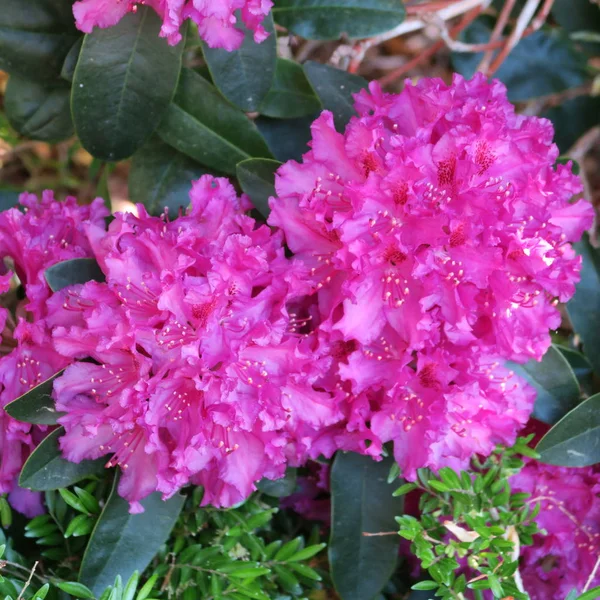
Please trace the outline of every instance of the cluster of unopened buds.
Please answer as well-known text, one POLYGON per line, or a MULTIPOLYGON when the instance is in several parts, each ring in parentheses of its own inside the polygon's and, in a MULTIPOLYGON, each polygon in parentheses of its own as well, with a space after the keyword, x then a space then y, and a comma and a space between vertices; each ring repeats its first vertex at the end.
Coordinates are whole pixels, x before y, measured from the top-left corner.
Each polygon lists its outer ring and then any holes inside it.
MULTIPOLYGON (((121 465, 120 492, 138 512, 143 498, 156 489, 167 498, 189 483, 205 486, 204 502, 227 507, 247 498, 260 478, 279 478, 286 468, 342 449, 380 457, 384 443, 391 441, 404 477, 414 479, 417 468, 466 467, 473 453, 488 455, 497 444, 511 444, 530 414, 535 393, 504 364, 542 358, 550 343, 549 331, 561 322, 555 303, 572 297, 581 262, 570 246, 592 222, 592 208, 584 201, 570 202, 582 187, 569 166, 555 165, 558 154, 548 120, 516 115, 501 84, 478 76, 468 82, 457 76, 451 85, 428 78, 396 95, 383 94, 376 84, 356 96, 357 113, 342 134, 335 131, 332 115, 326 111, 313 123, 311 149, 300 163, 289 161, 278 170, 268 227, 245 215, 252 205, 227 180, 205 176, 193 184, 189 209, 175 218, 149 216, 141 205, 136 214, 117 214, 107 230, 100 200, 88 207, 56 202, 48 192, 40 201, 27 195, 21 200, 29 212, 12 209, 0 215, 0 257, 9 260, 0 280, 7 289, 13 276, 24 286, 27 303, 18 306, 15 333, 3 346, 0 392, 3 405, 22 394, 27 386, 66 368, 54 385, 54 397, 66 432, 59 442, 66 458, 75 461, 107 455, 107 467, 121 465), (106 278, 51 293, 43 276, 46 268, 58 261, 94 256, 106 278)), ((45 432, 3 416, 2 489, 9 492, 24 458, 45 432), (16 438, 23 446, 18 458, 5 448, 16 438)))

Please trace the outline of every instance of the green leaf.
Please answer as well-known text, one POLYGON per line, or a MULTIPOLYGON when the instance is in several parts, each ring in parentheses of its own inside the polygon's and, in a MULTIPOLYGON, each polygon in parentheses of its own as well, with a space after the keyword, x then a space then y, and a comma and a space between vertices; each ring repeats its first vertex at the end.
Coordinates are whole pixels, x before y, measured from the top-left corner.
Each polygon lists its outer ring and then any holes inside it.
POLYGON ((212 85, 192 70, 183 69, 174 101, 169 107, 158 129, 159 136, 174 148, 207 166, 228 174, 235 174, 236 163, 251 157, 271 157, 266 143, 254 125, 243 112, 230 105, 212 85))
POLYGON ((239 182, 243 190, 250 198, 254 205, 264 217, 268 217, 270 210, 268 202, 269 198, 276 195, 274 181, 275 183, 275 172, 282 163, 269 159, 249 159, 238 163, 236 170, 239 182))
POLYGON ((368 83, 365 79, 330 66, 310 61, 303 66, 309 81, 325 108, 333 113, 336 130, 342 132, 351 117, 356 115, 353 95, 366 88, 368 83))
POLYGON ((573 371, 581 387, 590 395, 592 394, 591 390, 593 381, 593 368, 588 358, 581 353, 566 347, 558 345, 557 348, 566 359, 573 371))
MULTIPOLYGON (((589 32, 600 32, 600 6, 588 0, 555 0, 552 6, 552 15, 559 25, 561 25, 566 31, 574 33, 589 32)), ((597 53, 600 49, 600 40, 596 40, 593 44, 583 44, 583 48, 591 53, 597 53)))
POLYGON ((181 511, 185 500, 183 496, 177 495, 166 501, 161 500, 161 493, 155 492, 140 502, 145 512, 138 514, 129 514, 129 502, 119 496, 117 491, 119 478, 117 475, 110 495, 94 529, 84 555, 78 579, 90 588, 94 593, 99 594, 112 583, 118 573, 127 580, 136 570, 142 572, 148 565, 161 546, 167 539, 181 511))
POLYGON ((129 180, 129 194, 132 201, 138 203, 142 203, 151 214, 157 215, 167 209, 172 217, 177 215, 180 209, 185 210, 190 202, 189 193, 191 189, 191 181, 199 178, 207 172, 205 168, 165 143, 156 136, 143 146, 133 157, 129 180))
POLYGON ((75 70, 84 38, 83 36, 78 38, 69 51, 62 66, 60 75, 62 79, 70 83, 73 81, 75 70))
POLYGON ((213 82, 222 94, 236 106, 246 111, 256 111, 269 91, 274 77, 276 65, 276 36, 274 29, 272 16, 268 15, 263 21, 263 25, 270 36, 260 44, 255 43, 253 38, 254 32, 246 27, 239 18, 237 28, 242 30, 244 34, 244 41, 239 49, 232 51, 219 48, 210 48, 204 41, 202 45, 203 53, 209 69, 213 82))
POLYGON ((44 599, 47 595, 50 588, 50 584, 46 583, 32 596, 31 600, 44 600, 44 599))
POLYGON ((258 129, 264 138, 270 150, 277 160, 281 162, 285 162, 291 160, 301 161, 303 154, 309 151, 308 143, 311 138, 311 132, 310 127, 318 114, 310 116, 284 120, 265 117, 259 117, 255 122, 258 129))
MULTIPOLYGON (((396 497, 404 495, 418 488, 417 487, 414 483, 407 483, 401 486, 393 492, 393 496, 396 497)), ((391 483, 393 482, 388 482, 391 483)))
POLYGON ((88 511, 85 506, 78 497, 67 489, 59 489, 59 492, 64 501, 75 510, 88 515, 88 511))
POLYGON ((0 68, 10 73, 32 78, 36 80, 50 80, 58 76, 66 56, 75 42, 81 35, 75 28, 72 12, 72 0, 65 0, 3 0, 0 15, 0 68))
POLYGON ((259 481, 256 486, 259 491, 269 496, 280 498, 291 495, 296 490, 297 474, 297 470, 294 468, 288 468, 285 473, 285 476, 276 480, 270 480, 265 478, 259 481))
POLYGON ((287 566, 300 575, 309 579, 316 581, 321 581, 322 577, 315 570, 308 566, 301 563, 289 563, 287 566))
POLYGON ((72 537, 79 537, 91 533, 95 524, 95 520, 89 517, 85 514, 79 514, 69 524, 65 532, 65 538, 72 537))
POLYGON ((122 600, 133 600, 139 582, 140 576, 139 572, 136 570, 131 576, 128 581, 126 585, 123 593, 122 600))
POLYGON ((104 282, 105 278, 103 273, 98 264, 94 258, 76 258, 57 263, 46 269, 45 276, 47 282, 53 292, 59 291, 71 285, 79 284, 83 284, 89 281, 104 282))
POLYGON ((316 544, 316 545, 309 546, 301 550, 292 556, 287 560, 290 562, 296 562, 306 560, 312 557, 318 553, 327 545, 324 543, 316 544))
POLYGON ((5 406, 5 411, 14 418, 20 421, 41 425, 55 425, 59 417, 65 414, 56 411, 54 401, 51 396, 53 388, 54 381, 64 373, 63 369, 5 406))
POLYGON ((546 463, 560 466, 581 467, 592 465, 600 462, 600 394, 596 394, 580 404, 559 421, 542 439, 535 449, 540 453, 540 461, 546 463))
POLYGON ((67 139, 73 135, 74 131, 70 110, 70 85, 60 80, 53 82, 42 82, 12 75, 7 84, 4 100, 4 106, 7 117, 12 127, 22 135, 31 139, 49 142, 57 142, 67 139))
POLYGON ((29 457, 22 468, 19 480, 19 486, 38 491, 53 490, 66 487, 92 475, 102 473, 104 469, 105 459, 101 458, 92 461, 86 460, 76 463, 65 460, 61 454, 58 443, 58 438, 64 435, 64 429, 60 427, 49 434, 37 447, 29 457))
POLYGON ((92 591, 82 584, 77 582, 60 582, 62 583, 57 583, 57 587, 63 591, 75 597, 75 598, 92 599, 95 597, 92 591))
POLYGON ((566 153, 570 150, 577 140, 590 129, 598 124, 600 111, 600 97, 596 96, 580 96, 566 101, 542 113, 540 116, 550 119, 553 124, 555 132, 554 140, 561 152, 566 153))
POLYGON ((510 368, 520 376, 524 378, 536 389, 537 393, 533 416, 541 421, 551 424, 555 423, 579 403, 580 393, 579 386, 575 375, 568 362, 556 346, 551 346, 540 362, 531 360, 524 365, 520 365, 513 363, 509 364, 510 368))
POLYGON ((600 586, 591 589, 584 593, 580 596, 577 597, 577 600, 597 600, 600 596, 600 586))
POLYGON ((286 119, 291 118, 296 118, 317 113, 322 109, 321 101, 317 97, 308 80, 301 65, 293 61, 280 58, 277 61, 274 82, 258 109, 261 114, 270 117, 286 119))
POLYGON ((414 585, 413 585, 411 589, 416 590, 431 590, 435 589, 440 586, 439 585, 439 584, 433 581, 422 581, 418 583, 414 585))
POLYGON ((297 35, 310 39, 338 39, 343 33, 352 38, 361 38, 370 37, 392 29, 401 23, 405 16, 405 10, 401 0, 345 0, 278 0, 272 10, 276 22, 285 27, 297 35))
POLYGON ((329 550, 332 578, 336 588, 343 600, 362 600, 373 598, 387 583, 396 566, 400 539, 397 535, 365 536, 364 533, 383 533, 397 530, 395 516, 403 514, 403 498, 393 498, 394 486, 387 483, 387 477, 392 461, 391 457, 376 463, 370 456, 337 452, 331 472, 332 528, 329 550))
POLYGON ((0 213, 11 208, 18 207, 18 200, 21 192, 9 190, 4 190, 0 189, 0 213))
POLYGON ((100 512, 100 505, 98 501, 91 493, 84 489, 75 486, 74 490, 78 498, 83 504, 87 512, 92 514, 96 514, 100 512))
POLYGON ((73 79, 72 108, 76 131, 84 148, 94 156, 107 161, 117 161, 130 156, 150 137, 171 102, 178 80, 184 43, 171 47, 159 34, 163 22, 151 8, 139 6, 137 11, 126 14, 116 25, 105 29, 97 28, 85 37, 73 79))
POLYGON ((154 573, 147 581, 138 593, 135 600, 146 600, 151 592, 155 584, 158 579, 158 573, 154 573))
MULTIPOLYGON (((513 102, 555 93, 584 84, 586 77, 586 57, 575 50, 572 43, 564 32, 556 29, 544 28, 521 40, 502 64, 494 76, 506 84, 508 91, 508 98, 513 102)), ((461 37, 462 41, 475 44, 487 42, 491 33, 491 24, 487 18, 480 18, 471 24, 463 33, 461 37)), ((467 78, 471 78, 482 58, 482 53, 463 53, 453 52, 452 61, 456 70, 467 78)))
POLYGON ((275 565, 273 569, 276 575, 276 580, 279 586, 285 591, 295 596, 302 594, 302 588, 298 580, 290 570, 280 565, 275 565))
POLYGON ((597 375, 600 375, 600 337, 598 333, 600 329, 600 281, 600 251, 592 246, 586 233, 581 241, 573 245, 578 253, 582 255, 583 259, 580 282, 576 286, 575 294, 567 306, 567 312, 576 333, 580 336, 583 343, 585 354, 591 363, 597 375))

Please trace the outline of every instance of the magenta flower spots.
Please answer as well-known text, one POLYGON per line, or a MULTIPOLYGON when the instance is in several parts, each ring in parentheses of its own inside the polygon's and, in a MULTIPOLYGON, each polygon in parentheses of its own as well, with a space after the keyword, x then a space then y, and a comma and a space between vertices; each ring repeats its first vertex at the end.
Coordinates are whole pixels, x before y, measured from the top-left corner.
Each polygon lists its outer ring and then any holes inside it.
POLYGON ((145 5, 151 6, 163 20, 161 36, 166 38, 170 44, 177 44, 181 39, 180 29, 186 19, 190 19, 196 23, 201 37, 211 48, 223 48, 230 51, 238 48, 243 40, 243 32, 235 26, 239 18, 234 14, 239 11, 244 25, 254 32, 254 41, 260 43, 269 36, 262 25, 263 20, 272 7, 272 0, 89 0, 78 0, 73 7, 77 27, 88 34, 96 27, 105 28, 115 25, 129 12, 137 10, 138 6, 145 5))
POLYGON ((394 441, 396 457, 406 477, 413 478, 418 467, 466 467, 473 453, 488 454, 497 443, 510 444, 531 411, 535 393, 503 365, 509 360, 520 362, 541 358, 550 345, 550 332, 561 320, 556 305, 571 298, 581 265, 571 245, 591 223, 593 210, 587 201, 570 201, 583 188, 569 166, 555 165, 558 154, 549 120, 516 115, 502 84, 479 75, 469 82, 457 75, 450 86, 435 78, 407 84, 402 94, 384 94, 375 83, 355 97, 358 117, 353 117, 343 133, 335 131, 332 115, 326 111, 313 123, 311 149, 300 164, 292 160, 279 168, 269 223, 284 232, 287 245, 304 264, 314 293, 299 304, 299 315, 316 354, 334 361, 320 386, 331 393, 344 395, 345 423, 319 432, 318 452, 329 454, 339 448, 359 448, 376 456, 384 442, 394 441))

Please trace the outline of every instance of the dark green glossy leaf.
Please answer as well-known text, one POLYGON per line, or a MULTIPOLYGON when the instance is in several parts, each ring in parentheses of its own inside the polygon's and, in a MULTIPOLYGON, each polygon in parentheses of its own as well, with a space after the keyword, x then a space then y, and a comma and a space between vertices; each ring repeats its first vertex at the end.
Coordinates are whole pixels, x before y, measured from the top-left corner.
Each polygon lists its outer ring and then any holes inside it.
POLYGON ((37 80, 54 80, 60 73, 64 60, 73 44, 81 35, 75 28, 72 12, 72 0, 2 0, 0 15, 0 69, 37 80))
POLYGON ((288 468, 284 477, 276 480, 263 479, 256 484, 258 490, 267 495, 280 498, 291 495, 296 490, 297 474, 296 468, 288 468))
POLYGON ((150 137, 169 105, 177 84, 184 44, 169 46, 165 40, 158 35, 163 22, 151 8, 140 6, 135 13, 130 12, 115 26, 104 29, 97 28, 85 37, 73 79, 72 110, 76 129, 83 146, 95 157, 108 161, 116 161, 129 157, 150 137))
POLYGON ((45 274, 45 278, 54 293, 71 285, 82 284, 92 280, 99 282, 105 281, 104 275, 95 259, 91 258, 76 258, 58 263, 46 269, 45 274))
POLYGON ((69 51, 66 57, 61 70, 61 78, 70 83, 73 81, 75 70, 79 58, 84 38, 82 35, 74 44, 69 51))
POLYGON ((270 34, 266 40, 259 44, 255 43, 253 37, 253 31, 248 29, 239 18, 237 27, 244 32, 244 41, 239 49, 232 51, 215 48, 209 48, 207 44, 203 42, 202 46, 205 59, 209 68, 214 83, 221 93, 233 104, 246 111, 256 111, 262 101, 268 93, 274 78, 276 62, 276 35, 274 31, 272 16, 268 15, 263 21, 263 25, 270 34))
POLYGON ((600 394, 596 394, 583 402, 565 416, 542 438, 536 449, 540 454, 540 461, 549 464, 572 467, 581 467, 595 464, 600 462, 600 394))
POLYGON ((91 461, 85 460, 79 463, 75 463, 68 461, 63 458, 59 447, 58 440, 64 433, 64 429, 60 427, 49 434, 36 448, 24 464, 19 479, 19 486, 39 491, 53 490, 66 487, 92 475, 98 474, 103 472, 106 460, 102 458, 91 461))
POLYGON ((364 533, 378 533, 398 530, 395 517, 403 514, 403 497, 396 498, 392 496, 395 486, 387 483, 387 477, 392 462, 390 458, 377 462, 370 457, 352 453, 337 452, 331 471, 332 527, 329 550, 332 577, 337 590, 343 600, 364 600, 373 598, 387 583, 396 567, 400 537, 396 536, 365 536, 364 533))
POLYGON ((18 206, 18 200, 21 192, 9 190, 4 190, 0 189, 0 213, 11 208, 18 206))
POLYGON ((367 87, 368 83, 365 79, 327 65, 309 61, 303 66, 309 81, 325 108, 333 113, 336 129, 342 132, 351 117, 355 115, 353 94, 367 87))
POLYGON ((302 67, 296 62, 284 59, 278 59, 273 83, 265 98, 258 109, 262 115, 277 118, 296 118, 317 113, 322 109, 321 101, 317 97, 308 80, 302 67))
POLYGON ((183 69, 176 95, 157 131, 161 138, 174 148, 207 166, 228 174, 235 174, 236 163, 251 157, 271 157, 270 153, 266 144, 256 127, 243 112, 230 105, 213 86, 194 71, 183 69))
POLYGON ((60 79, 53 82, 41 82, 23 78, 13 74, 8 82, 5 94, 4 105, 7 117, 12 127, 22 135, 31 139, 49 142, 56 142, 72 137, 74 130, 70 110, 70 86, 60 79))
POLYGON ((567 101, 541 114, 541 116, 550 119, 554 125, 555 133, 555 142, 558 146, 561 152, 567 153, 578 139, 591 128, 600 124, 600 97, 585 96, 581 96, 567 101))
POLYGON ((249 159, 241 162, 237 166, 237 176, 243 190, 250 198, 255 206, 263 216, 268 217, 270 210, 268 202, 269 198, 276 195, 274 183, 275 179, 275 171, 281 166, 280 162, 269 159, 249 159))
POLYGON ((582 255, 583 259, 580 282, 576 286, 576 293, 566 307, 575 331, 580 337, 583 343, 585 354, 591 363, 596 373, 600 375, 600 329, 600 251, 591 246, 588 236, 584 235, 583 239, 574 245, 578 253, 582 255))
MULTIPOLYGON (((562 91, 568 88, 579 86, 586 80, 586 57, 575 50, 567 35, 560 31, 545 28, 521 40, 502 64, 494 76, 506 84, 509 98, 513 102, 546 95, 562 91)), ((453 52, 452 61, 456 70, 467 78, 472 77, 482 57, 482 53, 461 53, 453 52)), ((478 19, 467 28, 462 36, 463 41, 476 44, 489 41, 491 27, 488 19, 478 19)))
POLYGON ((592 366, 588 359, 583 354, 572 349, 560 345, 556 347, 566 359, 573 371, 582 389, 589 395, 591 395, 593 372, 592 366))
POLYGON ((141 501, 145 512, 138 514, 129 514, 129 502, 119 496, 117 491, 119 477, 116 476, 112 491, 92 533, 82 561, 79 577, 79 581, 85 584, 97 595, 114 582, 117 575, 127 580, 135 571, 143 572, 168 537, 181 511, 185 500, 183 496, 177 495, 166 501, 161 500, 161 494, 156 492, 141 501))
POLYGON ((526 380, 536 389, 537 395, 533 414, 535 418, 550 424, 555 423, 574 407, 579 402, 580 392, 577 379, 567 360, 556 347, 552 346, 544 356, 541 362, 531 360, 524 365, 510 363, 510 368, 526 380))
MULTIPOLYGON (((586 0, 555 0, 552 6, 552 15, 559 25, 560 25, 567 31, 571 33, 588 32, 600 33, 600 6, 596 3, 586 0)), ((582 44, 586 51, 597 53, 600 48, 600 42, 582 44)))
POLYGON ((132 201, 138 203, 142 203, 151 214, 157 215, 161 213, 167 208, 171 216, 177 215, 180 209, 185 209, 190 203, 189 195, 192 180, 196 180, 208 171, 185 155, 177 151, 158 138, 153 138, 140 149, 133 157, 129 180, 129 194, 132 201))
POLYGON ((405 10, 401 0, 337 0, 278 0, 272 10, 276 22, 298 35, 310 39, 336 39, 345 34, 352 38, 360 38, 369 37, 394 28, 402 22, 405 16, 405 10))
POLYGON ((309 151, 308 143, 311 138, 311 133, 310 126, 318 114, 292 119, 274 119, 266 117, 259 117, 255 122, 260 132, 263 136, 270 150, 277 160, 283 162, 290 160, 300 161, 303 154, 309 151))
POLYGON ((20 421, 36 424, 55 425, 59 417, 64 414, 56 411, 54 401, 51 396, 55 379, 61 376, 65 370, 63 369, 48 379, 44 381, 29 391, 5 406, 5 411, 14 418, 20 421))

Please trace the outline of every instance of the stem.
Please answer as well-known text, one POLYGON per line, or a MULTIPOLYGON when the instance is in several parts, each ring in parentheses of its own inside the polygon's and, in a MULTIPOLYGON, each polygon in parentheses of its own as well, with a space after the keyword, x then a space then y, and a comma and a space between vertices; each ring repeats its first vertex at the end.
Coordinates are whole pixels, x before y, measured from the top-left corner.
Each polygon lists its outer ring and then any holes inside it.
POLYGON ((34 564, 34 565, 29 574, 29 576, 23 587, 20 592, 17 598, 17 600, 21 600, 23 596, 24 593, 29 586, 34 575, 36 569, 38 565, 38 561, 37 560, 34 564))
POLYGON ((476 590, 478 589, 474 590, 473 591, 475 600, 484 600, 483 593, 481 590, 476 590))
POLYGON ((599 557, 596 562, 592 571, 582 591, 584 593, 589 589, 600 567, 600 557, 599 557))

